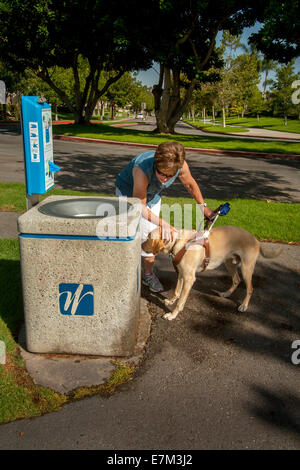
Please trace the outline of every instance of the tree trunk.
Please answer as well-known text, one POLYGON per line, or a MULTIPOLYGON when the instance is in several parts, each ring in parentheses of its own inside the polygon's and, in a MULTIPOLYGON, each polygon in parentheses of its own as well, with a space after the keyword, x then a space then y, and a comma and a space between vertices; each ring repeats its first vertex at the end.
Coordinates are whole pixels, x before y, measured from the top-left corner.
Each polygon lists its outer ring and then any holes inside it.
POLYGON ((195 119, 195 109, 194 104, 191 109, 191 117, 194 123, 195 119))
POLYGON ((75 106, 69 96, 54 83, 51 78, 47 69, 43 69, 42 71, 35 72, 37 76, 47 83, 57 94, 68 108, 74 115, 75 124, 87 124, 89 123, 98 100, 108 89, 111 84, 116 82, 125 73, 121 69, 115 76, 115 74, 107 80, 104 86, 100 91, 98 88, 99 78, 101 71, 101 66, 97 69, 90 63, 90 71, 88 76, 86 79, 83 92, 80 91, 81 89, 78 71, 78 62, 75 60, 72 68, 75 82, 75 106))
POLYGON ((84 124, 86 123, 85 118, 86 117, 82 115, 76 111, 74 113, 74 123, 80 125, 84 124))
POLYGON ((225 108, 226 107, 222 106, 222 124, 225 129, 226 126, 226 117, 225 108))
POLYGON ((110 111, 111 116, 111 120, 114 120, 115 118, 115 109, 116 107, 115 102, 111 102, 110 109, 111 107, 111 113, 110 111))
POLYGON ((212 109, 212 113, 213 125, 215 125, 215 108, 213 104, 212 109))
POLYGON ((191 98, 193 90, 195 86, 195 82, 193 79, 187 90, 183 100, 180 96, 180 70, 176 69, 170 70, 167 66, 160 65, 160 76, 159 83, 154 87, 152 92, 154 96, 155 104, 155 114, 157 127, 154 132, 161 133, 166 133, 175 134, 175 126, 184 113, 191 98), (164 81, 164 88, 161 87, 164 81))
POLYGON ((174 109, 172 114, 169 118, 167 123, 171 134, 175 133, 174 129, 176 124, 182 116, 184 113, 192 97, 192 94, 195 87, 196 81, 197 80, 192 80, 189 86, 186 91, 185 95, 183 99, 178 101, 176 108, 174 109))
POLYGON ((101 101, 101 111, 100 112, 101 120, 103 120, 104 114, 104 103, 105 102, 101 101))
POLYGON ((6 121, 7 121, 7 104, 5 103, 1 106, 3 106, 3 120, 6 121))
POLYGON ((167 117, 170 103, 171 83, 171 70, 167 67, 163 67, 164 89, 161 88, 157 90, 157 100, 155 110, 156 119, 157 123, 157 129, 155 129, 155 132, 162 133, 169 133, 169 129, 167 123, 167 117), (158 100, 159 95, 160 95, 160 99, 158 100))

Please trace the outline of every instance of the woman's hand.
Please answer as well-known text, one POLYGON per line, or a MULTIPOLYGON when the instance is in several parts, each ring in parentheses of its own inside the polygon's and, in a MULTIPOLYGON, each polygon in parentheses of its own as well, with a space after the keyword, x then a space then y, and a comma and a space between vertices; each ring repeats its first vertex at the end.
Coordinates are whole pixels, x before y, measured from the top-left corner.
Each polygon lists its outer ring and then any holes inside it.
POLYGON ((175 238, 175 234, 178 233, 178 230, 174 227, 168 223, 161 219, 161 223, 160 224, 162 231, 162 239, 167 240, 173 241, 175 238))
POLYGON ((209 208, 208 207, 204 207, 204 217, 208 219, 208 220, 212 220, 214 219, 216 215, 214 211, 213 211, 209 208))

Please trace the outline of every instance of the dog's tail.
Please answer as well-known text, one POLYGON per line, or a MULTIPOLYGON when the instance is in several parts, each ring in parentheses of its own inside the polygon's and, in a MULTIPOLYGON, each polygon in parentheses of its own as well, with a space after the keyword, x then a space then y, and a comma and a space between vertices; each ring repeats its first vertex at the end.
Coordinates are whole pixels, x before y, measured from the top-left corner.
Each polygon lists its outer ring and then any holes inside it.
POLYGON ((282 246, 274 249, 267 249, 261 245, 260 246, 260 254, 265 258, 274 258, 280 255, 283 250, 282 246))

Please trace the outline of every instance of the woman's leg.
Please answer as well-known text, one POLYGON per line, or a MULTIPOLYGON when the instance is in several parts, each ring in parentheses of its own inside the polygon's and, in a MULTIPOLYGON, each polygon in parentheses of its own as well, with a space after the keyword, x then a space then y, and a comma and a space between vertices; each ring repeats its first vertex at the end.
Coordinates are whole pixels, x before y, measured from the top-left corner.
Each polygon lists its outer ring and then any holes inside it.
MULTIPOLYGON (((142 275, 142 280, 143 284, 147 285, 151 291, 156 292, 160 292, 164 290, 164 289, 160 282, 153 272, 155 257, 152 253, 146 253, 142 248, 141 253, 144 263, 144 269, 142 275)), ((147 238, 150 232, 151 232, 157 228, 157 226, 146 219, 142 217, 141 220, 141 243, 143 243, 147 238)), ((157 216, 160 214, 161 200, 158 203, 151 207, 151 211, 157 216)), ((121 197, 122 195, 119 189, 120 188, 116 188, 116 196, 121 197)))
MULTIPOLYGON (((148 286, 151 291, 156 292, 160 292, 164 290, 162 285, 159 280, 153 272, 155 258, 154 254, 144 252, 142 248, 141 254, 143 258, 144 264, 144 271, 142 275, 142 280, 143 284, 148 286)), ((147 240, 149 233, 150 233, 158 227, 158 226, 143 218, 141 220, 141 233, 142 243, 147 240)), ((150 209, 157 217, 160 213, 161 201, 160 201, 150 209)))

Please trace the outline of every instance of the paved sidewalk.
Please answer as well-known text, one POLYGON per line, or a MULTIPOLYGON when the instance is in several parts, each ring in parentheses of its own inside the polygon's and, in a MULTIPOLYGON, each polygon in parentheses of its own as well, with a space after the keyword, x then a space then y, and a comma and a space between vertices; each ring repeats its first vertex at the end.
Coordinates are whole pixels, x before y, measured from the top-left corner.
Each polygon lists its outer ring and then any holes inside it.
POLYGON ((13 212, 0 212, 0 238, 9 238, 13 239, 18 237, 17 224, 17 220, 21 213, 13 212))

